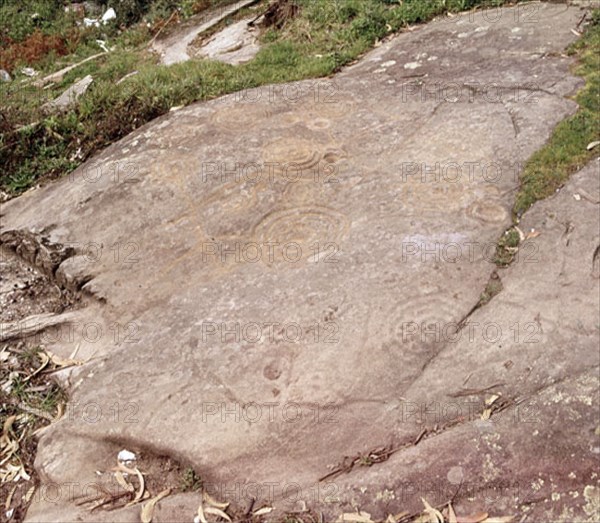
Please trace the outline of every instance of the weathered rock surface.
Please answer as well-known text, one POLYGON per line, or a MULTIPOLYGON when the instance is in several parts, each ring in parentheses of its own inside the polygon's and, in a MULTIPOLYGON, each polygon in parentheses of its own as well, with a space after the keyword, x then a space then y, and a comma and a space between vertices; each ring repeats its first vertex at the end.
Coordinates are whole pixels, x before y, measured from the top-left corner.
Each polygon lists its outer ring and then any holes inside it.
MULTIPOLYGON (((376 516, 421 508, 421 496, 437 504, 454 496, 458 510, 484 509, 495 515, 530 514, 531 520, 594 520, 598 454, 598 278, 593 273, 598 251, 598 205, 570 195, 579 185, 592 195, 598 192, 597 163, 587 167, 559 194, 527 213, 522 229, 542 232, 526 242, 516 263, 500 275, 505 289, 485 307, 472 312, 494 268, 490 250, 507 226, 520 163, 544 143, 556 123, 577 109, 567 97, 581 82, 568 72, 573 60, 562 53, 582 12, 562 5, 535 4, 435 22, 389 41, 331 80, 309 81, 240 93, 170 113, 115 144, 67 178, 2 205, 2 231, 23 229, 78 251, 64 281, 79 281, 99 302, 86 319, 105 327, 99 338, 81 336, 52 350, 68 354, 80 343, 79 358, 95 357, 72 377, 72 413, 45 431, 40 440, 37 465, 45 484, 93 483, 96 470, 108 470, 120 448, 143 449, 193 465, 214 494, 244 509, 252 495, 272 504, 280 511, 299 507, 288 500, 301 487, 299 498, 331 516, 358 506, 376 516), (365 463, 390 458, 369 468, 356 463, 351 472, 319 480, 361 454, 365 463), (81 412, 94 404, 94 421, 81 412)), ((41 498, 30 508, 30 521, 81 520, 138 521, 137 506, 116 513, 88 512, 61 498, 41 498)), ((191 520, 197 510, 197 493, 163 499, 154 521, 191 520)))
POLYGON ((166 37, 158 39, 152 45, 153 50, 160 54, 162 63, 166 65, 170 65, 183 62, 190 59, 189 46, 199 35, 217 24, 222 20, 238 11, 242 8, 257 2, 257 0, 240 0, 229 5, 223 6, 208 10, 196 16, 185 22, 166 37))
POLYGON ((199 48, 198 53, 200 56, 209 58, 235 65, 247 62, 256 56, 260 48, 258 41, 258 29, 248 25, 251 19, 237 21, 216 34, 199 48))
POLYGON ((73 103, 86 92, 88 88, 93 82, 93 78, 91 75, 87 75, 76 82, 68 88, 60 95, 55 99, 45 104, 44 107, 51 109, 55 108, 58 109, 64 109, 73 103))

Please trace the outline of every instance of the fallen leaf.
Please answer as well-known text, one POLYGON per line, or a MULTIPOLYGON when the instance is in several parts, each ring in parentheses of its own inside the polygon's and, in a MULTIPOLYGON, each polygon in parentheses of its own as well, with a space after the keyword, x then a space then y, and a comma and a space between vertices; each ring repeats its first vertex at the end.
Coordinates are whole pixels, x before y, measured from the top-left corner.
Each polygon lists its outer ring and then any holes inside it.
POLYGON ((421 499, 425 507, 425 512, 429 517, 430 523, 444 523, 444 518, 441 512, 433 507, 423 498, 421 499))
POLYGON ((252 513, 253 516, 259 516, 267 514, 269 514, 274 509, 271 507, 264 507, 262 508, 257 510, 252 513))
POLYGON ((451 504, 452 503, 448 503, 448 523, 458 523, 457 517, 451 504))
POLYGON ((48 350, 46 352, 50 359, 55 365, 59 367, 80 366, 84 364, 84 362, 80 360, 64 359, 48 350))
POLYGON ((27 492, 23 498, 23 503, 26 504, 29 502, 33 495, 36 489, 35 485, 34 487, 33 485, 27 492))
POLYGON ((502 517, 493 517, 485 519, 482 523, 510 523, 514 520, 514 516, 504 516, 502 517))
POLYGON ((130 506, 140 502, 143 498, 145 490, 145 481, 143 476, 141 472, 140 472, 137 467, 132 471, 138 476, 139 482, 139 487, 134 499, 130 502, 124 506, 130 506))
POLYGON ((171 493, 171 489, 167 488, 161 492, 156 496, 149 501, 142 507, 141 516, 141 523, 151 523, 153 516, 154 509, 157 503, 162 499, 167 496, 171 493))
POLYGON ((227 508, 230 504, 231 503, 219 502, 217 501, 213 498, 207 492, 203 492, 203 497, 204 501, 210 505, 217 508, 222 509, 227 509, 227 508))
POLYGON ((112 468, 111 470, 114 471, 120 471, 128 474, 135 475, 136 473, 136 469, 133 469, 123 464, 124 463, 119 462, 117 466, 112 468))
POLYGON ((0 439, 0 442, 4 447, 5 441, 7 442, 11 440, 10 439, 9 434, 12 429, 12 426, 17 416, 15 415, 10 415, 5 421, 3 425, 3 430, 2 435, 0 439))
POLYGON ((31 374, 25 378, 24 382, 28 381, 39 373, 47 366, 50 361, 50 357, 44 352, 40 351, 38 355, 42 361, 41 365, 31 374))
POLYGON ((201 502, 198 508, 197 515, 198 520, 202 523, 208 523, 205 516, 203 506, 201 502))
POLYGON ((206 507, 204 510, 205 513, 215 515, 227 520, 227 521, 232 522, 231 518, 223 511, 222 510, 215 507, 206 507))
POLYGON ((589 143, 587 146, 587 150, 591 150, 595 148, 596 146, 600 145, 600 141, 596 141, 589 143))
POLYGON ((115 473, 115 477, 120 486, 124 488, 126 491, 130 492, 134 492, 135 489, 133 485, 128 482, 127 481, 124 477, 123 473, 120 471, 116 471, 115 473))
POLYGON ((499 394, 494 394, 489 398, 485 401, 485 403, 488 407, 489 406, 493 405, 494 402, 501 397, 499 394))
POLYGON ((6 499, 5 506, 5 510, 8 510, 10 507, 12 500, 12 498, 15 492, 18 487, 18 485, 14 485, 14 486, 9 493, 8 497, 6 499))

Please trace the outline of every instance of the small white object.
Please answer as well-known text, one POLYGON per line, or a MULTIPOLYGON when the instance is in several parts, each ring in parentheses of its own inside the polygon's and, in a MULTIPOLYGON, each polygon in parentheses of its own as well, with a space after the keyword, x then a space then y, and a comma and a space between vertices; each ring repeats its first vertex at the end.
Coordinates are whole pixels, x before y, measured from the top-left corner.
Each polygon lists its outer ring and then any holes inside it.
POLYGON ((404 68, 407 69, 415 69, 421 67, 422 64, 418 62, 411 62, 404 64, 404 68))
POLYGON ((123 449, 118 454, 118 460, 122 462, 135 461, 137 456, 133 453, 127 450, 123 449))
POLYGON ((103 24, 105 24, 109 21, 115 19, 116 19, 117 16, 115 10, 111 7, 103 14, 101 20, 103 24))
POLYGON ((109 50, 106 45, 106 42, 102 40, 96 40, 96 43, 101 47, 103 51, 108 52, 109 52, 109 50))
POLYGON ((29 67, 25 67, 21 69, 21 73, 27 76, 32 77, 37 75, 38 73, 33 68, 29 67))
POLYGON ((595 148, 596 146, 600 145, 600 141, 593 141, 587 145, 587 150, 591 150, 595 148))
POLYGON ((93 26, 98 27, 100 26, 100 22, 96 19, 84 18, 83 21, 85 27, 89 27, 93 26))
POLYGON ((580 201, 581 200, 581 196, 580 195, 576 193, 576 194, 573 195, 573 196, 576 201, 580 201))
POLYGON ((7 519, 10 519, 12 516, 14 512, 14 508, 10 508, 12 509, 6 511, 5 514, 7 519))

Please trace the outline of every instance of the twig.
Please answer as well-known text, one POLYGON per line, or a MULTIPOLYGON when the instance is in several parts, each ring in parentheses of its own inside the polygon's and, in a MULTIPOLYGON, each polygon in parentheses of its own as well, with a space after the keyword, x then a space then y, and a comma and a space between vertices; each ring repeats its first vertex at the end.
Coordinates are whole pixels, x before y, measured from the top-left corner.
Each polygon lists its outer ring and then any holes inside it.
POLYGON ((488 392, 492 389, 506 385, 504 383, 497 383, 486 388, 478 389, 464 389, 454 393, 447 394, 447 396, 453 398, 474 395, 480 395, 488 392))
POLYGON ((167 21, 162 26, 150 41, 148 45, 148 47, 152 46, 152 45, 156 39, 160 34, 165 27, 170 23, 173 18, 177 13, 177 9, 176 11, 175 9, 167 21))

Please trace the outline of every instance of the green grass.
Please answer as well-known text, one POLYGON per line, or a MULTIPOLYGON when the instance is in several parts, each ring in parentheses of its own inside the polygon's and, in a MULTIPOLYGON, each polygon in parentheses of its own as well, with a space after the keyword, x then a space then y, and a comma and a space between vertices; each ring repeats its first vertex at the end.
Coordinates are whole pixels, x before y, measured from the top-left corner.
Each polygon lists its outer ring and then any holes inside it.
POLYGON ((190 467, 189 467, 184 470, 182 474, 180 487, 183 492, 191 492, 200 490, 203 486, 203 482, 200 476, 190 467))
MULTIPOLYGON (((382 38, 409 25, 426 21, 445 12, 505 4, 505 0, 344 0, 296 0, 300 13, 279 30, 270 28, 262 35, 263 47, 254 60, 244 65, 236 67, 204 60, 196 60, 168 67, 158 65, 144 49, 149 33, 143 34, 143 27, 135 26, 120 34, 107 38, 109 46, 115 45, 116 49, 108 56, 81 66, 67 75, 63 82, 47 91, 19 85, 18 92, 10 92, 11 86, 0 85, 0 95, 7 100, 0 111, 0 189, 13 197, 40 181, 67 174, 96 152, 173 107, 209 99, 240 90, 272 84, 330 75, 356 59, 382 38), (96 80, 77 105, 64 114, 48 115, 41 110, 41 105, 62 91, 67 85, 87 74, 93 74, 96 80), (115 79, 135 69, 140 73, 116 87, 115 79), (32 122, 39 123, 22 131, 17 128, 32 122)), ((86 39, 78 53, 78 58, 99 51, 86 39)), ((153 9, 164 2, 154 2, 153 9)), ((228 0, 209 0, 222 3, 228 0)))
MULTIPOLYGON (((600 8, 592 11, 592 21, 583 36, 568 49, 569 54, 577 57, 577 64, 574 72, 585 80, 585 85, 573 98, 579 105, 577 112, 571 117, 564 120, 556 126, 550 138, 544 146, 532 155, 525 165, 520 177, 520 185, 513 208, 513 223, 517 224, 524 213, 536 202, 552 195, 564 185, 570 176, 582 168, 597 154, 598 148, 587 150, 588 144, 600 140, 600 8)), ((494 261, 497 266, 506 267, 512 263, 518 253, 520 242, 520 235, 514 226, 506 231, 497 243, 494 261)))
POLYGON ((597 154, 598 150, 587 151, 587 144, 600 139, 600 9, 593 12, 593 21, 582 38, 569 48, 569 53, 578 57, 578 64, 574 72, 585 79, 586 83, 573 99, 580 105, 577 113, 558 124, 549 140, 542 149, 533 154, 524 167, 521 177, 521 184, 514 206, 514 214, 516 221, 534 203, 553 194, 567 181, 571 174, 581 169, 597 154))

